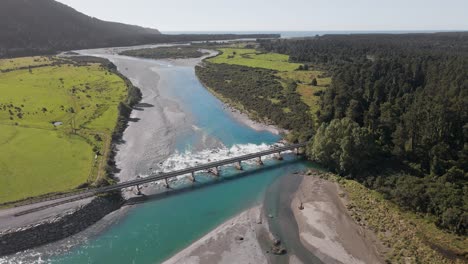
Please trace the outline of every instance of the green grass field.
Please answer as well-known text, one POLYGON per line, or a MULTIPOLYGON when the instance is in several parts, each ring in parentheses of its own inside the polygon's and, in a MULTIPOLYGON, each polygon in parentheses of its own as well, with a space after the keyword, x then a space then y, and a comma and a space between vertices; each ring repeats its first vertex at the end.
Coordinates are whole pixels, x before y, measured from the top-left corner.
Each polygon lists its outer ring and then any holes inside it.
POLYGON ((296 90, 301 96, 303 102, 307 104, 310 108, 310 112, 315 119, 315 114, 319 109, 319 105, 320 97, 319 93, 325 90, 331 83, 331 77, 322 77, 323 73, 322 71, 312 70, 307 71, 296 71, 280 72, 277 74, 281 79, 286 80, 291 80, 295 81, 298 85, 296 90), (312 86, 311 82, 313 78, 317 78, 317 86, 312 86))
POLYGON ((24 67, 30 67, 42 65, 50 65, 55 62, 53 57, 37 56, 33 56, 35 57, 24 57, 12 59, 1 59, 0 62, 0 71, 3 70, 16 69, 24 67))
POLYGON ((292 71, 298 68, 302 64, 292 63, 289 62, 289 56, 275 53, 268 53, 264 54, 260 53, 254 49, 230 48, 223 48, 219 49, 222 53, 218 56, 207 60, 214 63, 220 63, 233 64, 251 67, 270 69, 280 71, 292 71))
POLYGON ((2 67, 13 71, 0 73, 0 150, 0 203, 10 202, 44 194, 68 191, 84 183, 92 183, 105 175, 103 161, 107 159, 106 154, 110 145, 110 139, 118 118, 118 104, 127 98, 127 86, 124 80, 99 64, 95 63, 80 66, 62 62, 58 65, 51 65, 55 58, 40 57, 41 65, 50 65, 29 69, 12 70, 16 67, 27 67, 27 63, 36 63, 36 57, 0 60, 2 67), (62 122, 61 126, 54 126, 53 122, 62 122))
POLYGON ((18 126, 0 125, 0 145, 2 150, 0 153, 0 202, 14 201, 47 193, 67 190, 75 187, 87 181, 89 176, 94 158, 92 147, 78 136, 70 135, 65 135, 59 131, 31 128, 26 128, 18 126))
MULTIPOLYGON (((274 70, 278 71, 277 76, 281 78, 284 85, 289 81, 295 81, 298 85, 296 91, 300 94, 303 101, 305 103, 310 107, 310 114, 314 117, 319 108, 318 104, 320 97, 317 92, 325 90, 331 83, 331 77, 323 77, 323 72, 318 70, 296 71, 302 64, 289 62, 289 56, 276 53, 261 53, 254 49, 234 48, 220 48, 221 54, 213 58, 208 59, 209 62, 218 63, 232 64, 256 68, 261 68, 274 70), (312 86, 311 83, 313 78, 317 78, 317 86, 312 86)), ((288 109, 284 109, 285 112, 291 111, 288 109)))

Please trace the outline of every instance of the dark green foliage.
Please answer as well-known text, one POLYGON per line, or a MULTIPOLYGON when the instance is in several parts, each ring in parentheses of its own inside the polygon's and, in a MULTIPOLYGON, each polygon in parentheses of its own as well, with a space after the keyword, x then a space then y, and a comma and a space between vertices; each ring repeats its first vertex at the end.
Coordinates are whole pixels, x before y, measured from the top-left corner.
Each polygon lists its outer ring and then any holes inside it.
POLYGON ((250 113, 257 113, 257 118, 270 120, 274 123, 285 129, 299 131, 301 135, 297 135, 297 139, 306 140, 312 136, 313 128, 313 123, 308 112, 309 108, 301 100, 299 95, 295 91, 297 84, 293 83, 288 84, 287 88, 283 88, 272 70, 253 68, 243 66, 222 64, 207 63, 203 66, 196 67, 196 72, 201 81, 208 87, 225 97, 242 104, 250 113), (291 109, 291 112, 284 112, 285 108, 291 109))
POLYGON ((421 213, 435 216, 435 221, 441 228, 466 235, 468 204, 468 38, 468 33, 439 33, 431 34, 326 36, 305 40, 262 41, 262 49, 285 53, 295 62, 310 62, 328 69, 333 75, 332 85, 323 93, 318 118, 321 126, 314 141, 310 143, 309 154, 314 159, 341 173, 352 173, 352 177, 364 182, 401 206, 421 213), (376 144, 343 145, 343 140, 353 142, 356 132, 360 130, 361 136, 374 138, 376 144), (367 167, 351 159, 350 166, 342 166, 343 154, 348 152, 365 163, 376 162, 374 167, 367 167), (383 155, 370 155, 376 146, 383 155), (348 124, 349 120, 354 121, 353 125, 348 124), (406 172, 398 173, 404 167, 406 172), (341 129, 342 133, 332 134, 341 129), (393 166, 387 165, 390 159, 393 166), (354 127, 347 130, 342 127, 354 127))
POLYGON ((329 124, 323 123, 317 131, 314 137, 310 142, 307 151, 308 156, 314 160, 341 174, 355 174, 363 171, 367 169, 377 161, 379 156, 379 151, 374 139, 370 134, 367 129, 361 127, 355 122, 348 118, 334 120, 329 124))
POLYGON ((318 84, 317 79, 314 77, 311 82, 312 87, 313 86, 317 86, 318 84))
POLYGON ((206 54, 200 51, 198 47, 182 46, 176 46, 172 47, 166 47, 150 48, 134 50, 130 50, 119 53, 122 55, 130 56, 147 58, 154 59, 161 59, 172 58, 176 59, 181 58, 197 58, 201 57, 206 54))
POLYGON ((466 181, 466 177, 464 182, 455 183, 448 181, 446 176, 435 178, 431 176, 419 177, 406 174, 391 174, 386 176, 368 177, 366 184, 370 187, 375 189, 383 194, 386 198, 391 200, 403 207, 403 208, 424 214, 430 214, 436 217, 436 224, 443 228, 459 234, 466 234, 468 226, 468 199, 466 181))

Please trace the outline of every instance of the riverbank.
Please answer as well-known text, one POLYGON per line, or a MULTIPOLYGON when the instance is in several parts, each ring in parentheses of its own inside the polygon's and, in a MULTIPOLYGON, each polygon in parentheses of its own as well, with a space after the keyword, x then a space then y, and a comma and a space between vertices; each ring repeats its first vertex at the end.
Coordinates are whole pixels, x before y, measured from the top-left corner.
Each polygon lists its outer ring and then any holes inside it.
POLYGON ((384 263, 381 253, 385 250, 384 248, 373 232, 360 226, 351 216, 346 207, 348 203, 346 194, 338 184, 321 178, 317 172, 314 176, 297 176, 302 178, 301 184, 295 193, 291 205, 296 220, 299 228, 300 239, 305 246, 316 256, 325 263, 384 263))
POLYGON ((380 251, 385 249, 372 232, 360 226, 354 221, 346 207, 346 198, 338 184, 322 179, 317 175, 313 176, 297 174, 292 174, 279 179, 267 192, 264 204, 245 211, 239 215, 229 220, 165 262, 166 264, 185 263, 233 263, 233 257, 237 256, 234 262, 241 263, 319 263, 323 262, 328 263, 384 263, 380 251), (304 252, 303 247, 307 248, 308 252, 304 252), (275 189, 275 185, 280 188, 275 189))
POLYGON ((102 197, 96 197, 89 202, 77 208, 66 211, 59 214, 36 223, 25 226, 4 230, 0 232, 0 257, 46 244, 71 236, 84 230, 97 222, 108 214, 120 208, 123 203, 120 194, 110 195, 102 197))
POLYGON ((257 238, 260 234, 264 232, 267 227, 262 220, 262 211, 260 205, 243 212, 237 216, 227 221, 201 238, 185 249, 181 251, 171 258, 163 263, 165 264, 188 263, 194 264, 205 263, 223 263, 227 264, 234 263, 267 263, 267 259, 257 238))
POLYGON ((276 126, 272 124, 266 120, 259 119, 258 115, 245 109, 241 103, 237 103, 230 99, 223 96, 210 87, 199 78, 198 78, 207 90, 217 98, 224 104, 224 108, 228 111, 235 120, 257 131, 267 131, 273 134, 278 135, 283 135, 289 132, 276 126))
POLYGON ((346 207, 355 221, 361 226, 373 231, 385 247, 389 249, 385 253, 385 260, 394 263, 432 263, 436 264, 445 263, 466 263, 468 254, 468 238, 445 232, 435 226, 433 222, 426 219, 420 215, 409 211, 405 211, 393 203, 383 198, 382 195, 374 191, 370 190, 361 184, 353 180, 348 180, 330 173, 320 174, 320 177, 332 182, 336 182, 344 191, 348 200, 346 207))

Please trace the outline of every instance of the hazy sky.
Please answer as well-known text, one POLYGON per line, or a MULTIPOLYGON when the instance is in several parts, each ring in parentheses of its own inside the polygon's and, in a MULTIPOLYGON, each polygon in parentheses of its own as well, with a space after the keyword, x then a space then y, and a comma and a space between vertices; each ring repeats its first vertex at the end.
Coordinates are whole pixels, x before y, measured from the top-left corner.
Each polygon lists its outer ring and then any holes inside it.
POLYGON ((115 21, 156 28, 162 31, 268 31, 303 30, 308 31, 347 30, 468 30, 468 0, 228 0, 79 0, 58 0, 86 14, 105 20, 115 21))

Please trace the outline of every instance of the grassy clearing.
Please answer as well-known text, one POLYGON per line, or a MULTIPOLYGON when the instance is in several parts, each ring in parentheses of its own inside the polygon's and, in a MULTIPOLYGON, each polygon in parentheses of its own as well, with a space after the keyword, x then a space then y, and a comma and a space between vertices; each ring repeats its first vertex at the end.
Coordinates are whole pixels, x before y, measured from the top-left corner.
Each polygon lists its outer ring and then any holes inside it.
POLYGON ((331 77, 324 77, 322 71, 312 70, 305 71, 296 71, 280 72, 276 74, 283 80, 287 80, 296 82, 297 84, 296 92, 300 94, 303 102, 307 104, 310 108, 310 114, 315 118, 315 114, 319 109, 320 95, 331 83, 331 77), (317 86, 311 85, 312 81, 315 78, 317 81, 317 86))
MULTIPOLYGON (((118 116, 118 104, 127 98, 127 86, 124 80, 98 63, 80 65, 62 62, 53 64, 54 58, 48 60, 50 65, 29 69, 17 69, 0 74, 0 149, 0 204, 54 192, 64 192, 86 183, 90 184, 104 177, 105 162, 113 131, 116 125, 118 116), (54 126, 52 122, 62 122, 61 126, 54 126)), ((8 67, 3 60, 3 65, 10 70, 14 67, 24 68, 28 62, 36 62, 36 57, 8 60, 8 67)))
MULTIPOLYGON (((289 62, 289 56, 275 53, 261 53, 254 49, 232 48, 220 48, 221 54, 214 58, 208 59, 209 62, 218 63, 232 64, 256 68, 261 68, 274 70, 278 71, 276 75, 281 78, 284 87, 288 86, 285 84, 294 80, 298 85, 296 90, 301 96, 302 101, 310 107, 310 114, 314 117, 319 108, 318 103, 320 99, 320 92, 324 90, 331 84, 331 77, 325 77, 323 71, 313 70, 297 71, 298 67, 303 64, 289 62), (315 77, 317 81, 317 86, 312 86, 311 83, 315 77)), ((290 111, 289 109, 283 109, 286 113, 290 111)))
POLYGON ((319 110, 320 97, 318 94, 326 89, 325 87, 313 86, 303 84, 299 84, 296 91, 301 95, 301 97, 302 101, 307 104, 310 108, 310 113, 315 117, 315 113, 319 110))
POLYGON ((15 69, 26 67, 32 67, 50 65, 54 63, 55 61, 53 57, 41 56, 35 56, 33 57, 25 57, 10 59, 0 59, 0 71, 15 69))
POLYGON ((348 194, 350 202, 348 207, 354 219, 361 225, 371 229, 376 233, 382 243, 390 249, 386 257, 389 263, 464 263, 468 254, 468 238, 462 237, 442 231, 435 226, 432 221, 426 219, 411 212, 404 211, 394 204, 384 199, 379 193, 370 190, 355 181, 346 179, 330 174, 325 174, 327 179, 338 182, 348 194), (440 251, 434 249, 441 248, 449 257, 442 255, 440 251))
POLYGON ((289 63, 289 56, 275 53, 268 53, 264 54, 259 52, 254 49, 228 48, 222 48, 218 49, 223 53, 207 61, 215 63, 222 63, 240 65, 250 67, 269 69, 273 70, 282 71, 292 71, 298 68, 300 64, 294 63, 289 63))

